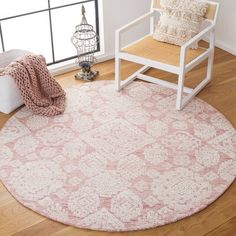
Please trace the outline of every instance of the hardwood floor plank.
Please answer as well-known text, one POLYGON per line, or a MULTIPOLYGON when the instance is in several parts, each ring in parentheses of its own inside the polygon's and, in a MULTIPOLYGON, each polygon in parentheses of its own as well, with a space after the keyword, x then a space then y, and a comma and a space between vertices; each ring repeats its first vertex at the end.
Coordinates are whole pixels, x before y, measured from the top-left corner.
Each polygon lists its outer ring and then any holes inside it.
MULTIPOLYGON (((27 209, 26 209, 20 214, 11 214, 15 212, 13 209, 11 210, 7 218, 7 222, 1 220, 0 223, 0 235, 3 236, 13 235, 15 233, 23 230, 31 226, 44 220, 44 217, 41 216, 27 209)), ((17 202, 19 210, 22 207, 24 207, 19 204, 17 202)), ((2 214, 2 212, 0 209, 0 213, 2 214)))
POLYGON ((9 223, 13 218, 18 217, 19 217, 24 214, 28 212, 28 209, 23 206, 16 201, 12 197, 8 197, 11 199, 11 202, 0 207, 0 213, 1 211, 0 219, 1 225, 0 227, 5 224, 9 223))
POLYGON ((236 234, 236 217, 233 217, 233 218, 221 225, 214 230, 206 234, 205 236, 235 236, 236 234))
MULTIPOLYGON (((1 208, 6 205, 10 203, 15 202, 15 201, 14 197, 13 199, 10 193, 5 190, 5 191, 0 192, 0 211, 1 213, 1 208)), ((0 216, 1 218, 1 214, 0 216)))
POLYGON ((13 236, 41 236, 52 235, 52 234, 61 230, 66 227, 64 225, 56 222, 51 222, 53 221, 46 219, 48 220, 43 220, 42 222, 32 225, 32 226, 25 229, 19 232, 13 234, 13 236))

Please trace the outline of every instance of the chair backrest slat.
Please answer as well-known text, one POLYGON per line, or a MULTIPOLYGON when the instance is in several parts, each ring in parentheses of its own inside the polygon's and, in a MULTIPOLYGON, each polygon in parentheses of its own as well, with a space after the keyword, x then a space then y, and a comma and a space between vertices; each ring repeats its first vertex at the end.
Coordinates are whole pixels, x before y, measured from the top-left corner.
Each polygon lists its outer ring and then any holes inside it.
MULTIPOLYGON (((209 5, 207 12, 205 16, 205 19, 212 20, 210 21, 215 21, 217 14, 218 8, 218 4, 214 2, 207 1, 209 5)), ((159 9, 161 8, 160 1, 161 0, 153 0, 152 3, 152 8, 155 9, 159 9)))
POLYGON ((210 20, 214 20, 216 16, 217 10, 217 5, 215 4, 209 4, 209 6, 207 12, 205 16, 206 19, 210 20))

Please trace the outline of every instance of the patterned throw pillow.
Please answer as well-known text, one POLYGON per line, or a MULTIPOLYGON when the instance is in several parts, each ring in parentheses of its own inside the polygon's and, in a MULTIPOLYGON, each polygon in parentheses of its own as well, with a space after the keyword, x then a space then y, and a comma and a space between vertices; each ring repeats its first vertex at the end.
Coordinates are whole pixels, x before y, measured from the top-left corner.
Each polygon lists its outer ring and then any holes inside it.
MULTIPOLYGON (((200 0, 160 0, 161 8, 161 14, 160 19, 157 25, 153 36, 156 40, 173 44, 181 46, 184 44, 197 34, 199 33, 203 21, 209 5, 205 2, 200 0)), ((198 46, 197 42, 193 47, 195 50, 198 46)))

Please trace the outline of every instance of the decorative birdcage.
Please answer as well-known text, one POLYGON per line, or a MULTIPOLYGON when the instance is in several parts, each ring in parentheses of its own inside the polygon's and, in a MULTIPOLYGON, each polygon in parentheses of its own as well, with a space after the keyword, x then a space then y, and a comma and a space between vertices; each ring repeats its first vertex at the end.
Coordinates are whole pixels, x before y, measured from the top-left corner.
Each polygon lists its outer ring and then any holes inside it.
POLYGON ((76 48, 78 57, 77 57, 76 61, 80 69, 79 73, 75 75, 75 79, 80 79, 88 81, 92 81, 98 74, 98 71, 96 71, 92 70, 92 66, 93 66, 96 60, 94 54, 96 51, 98 47, 99 42, 99 38, 95 31, 94 30, 92 25, 88 24, 85 14, 86 13, 85 8, 82 4, 82 19, 81 24, 76 26, 76 30, 71 39, 71 40, 73 44, 76 48))

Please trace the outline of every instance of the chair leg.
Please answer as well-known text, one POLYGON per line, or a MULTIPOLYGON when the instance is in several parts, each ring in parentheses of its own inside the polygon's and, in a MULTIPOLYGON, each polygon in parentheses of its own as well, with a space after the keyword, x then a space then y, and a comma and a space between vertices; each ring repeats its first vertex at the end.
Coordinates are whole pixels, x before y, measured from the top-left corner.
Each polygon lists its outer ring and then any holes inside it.
POLYGON ((185 78, 185 74, 183 71, 179 76, 178 81, 177 96, 176 105, 176 109, 178 110, 182 110, 182 106, 183 108, 182 104, 183 96, 184 84, 185 78))
POLYGON ((214 51, 212 51, 212 52, 208 59, 207 75, 207 78, 210 82, 212 79, 213 66, 214 62, 214 51))
POLYGON ((121 59, 117 57, 115 59, 115 87, 116 91, 120 91, 121 89, 121 67, 120 69, 121 65, 121 59))
POLYGON ((209 83, 212 79, 212 75, 213 69, 214 60, 215 44, 215 31, 213 31, 215 30, 211 31, 210 36, 210 47, 211 51, 210 55, 208 59, 207 75, 207 80, 209 80, 209 83))
POLYGON ((213 66, 214 56, 214 50, 211 55, 210 55, 208 59, 207 76, 198 86, 194 88, 192 92, 186 97, 184 99, 182 98, 183 92, 181 89, 184 83, 184 74, 179 76, 179 81, 177 98, 177 102, 176 109, 178 110, 182 110, 197 94, 211 81, 212 77, 213 66))

